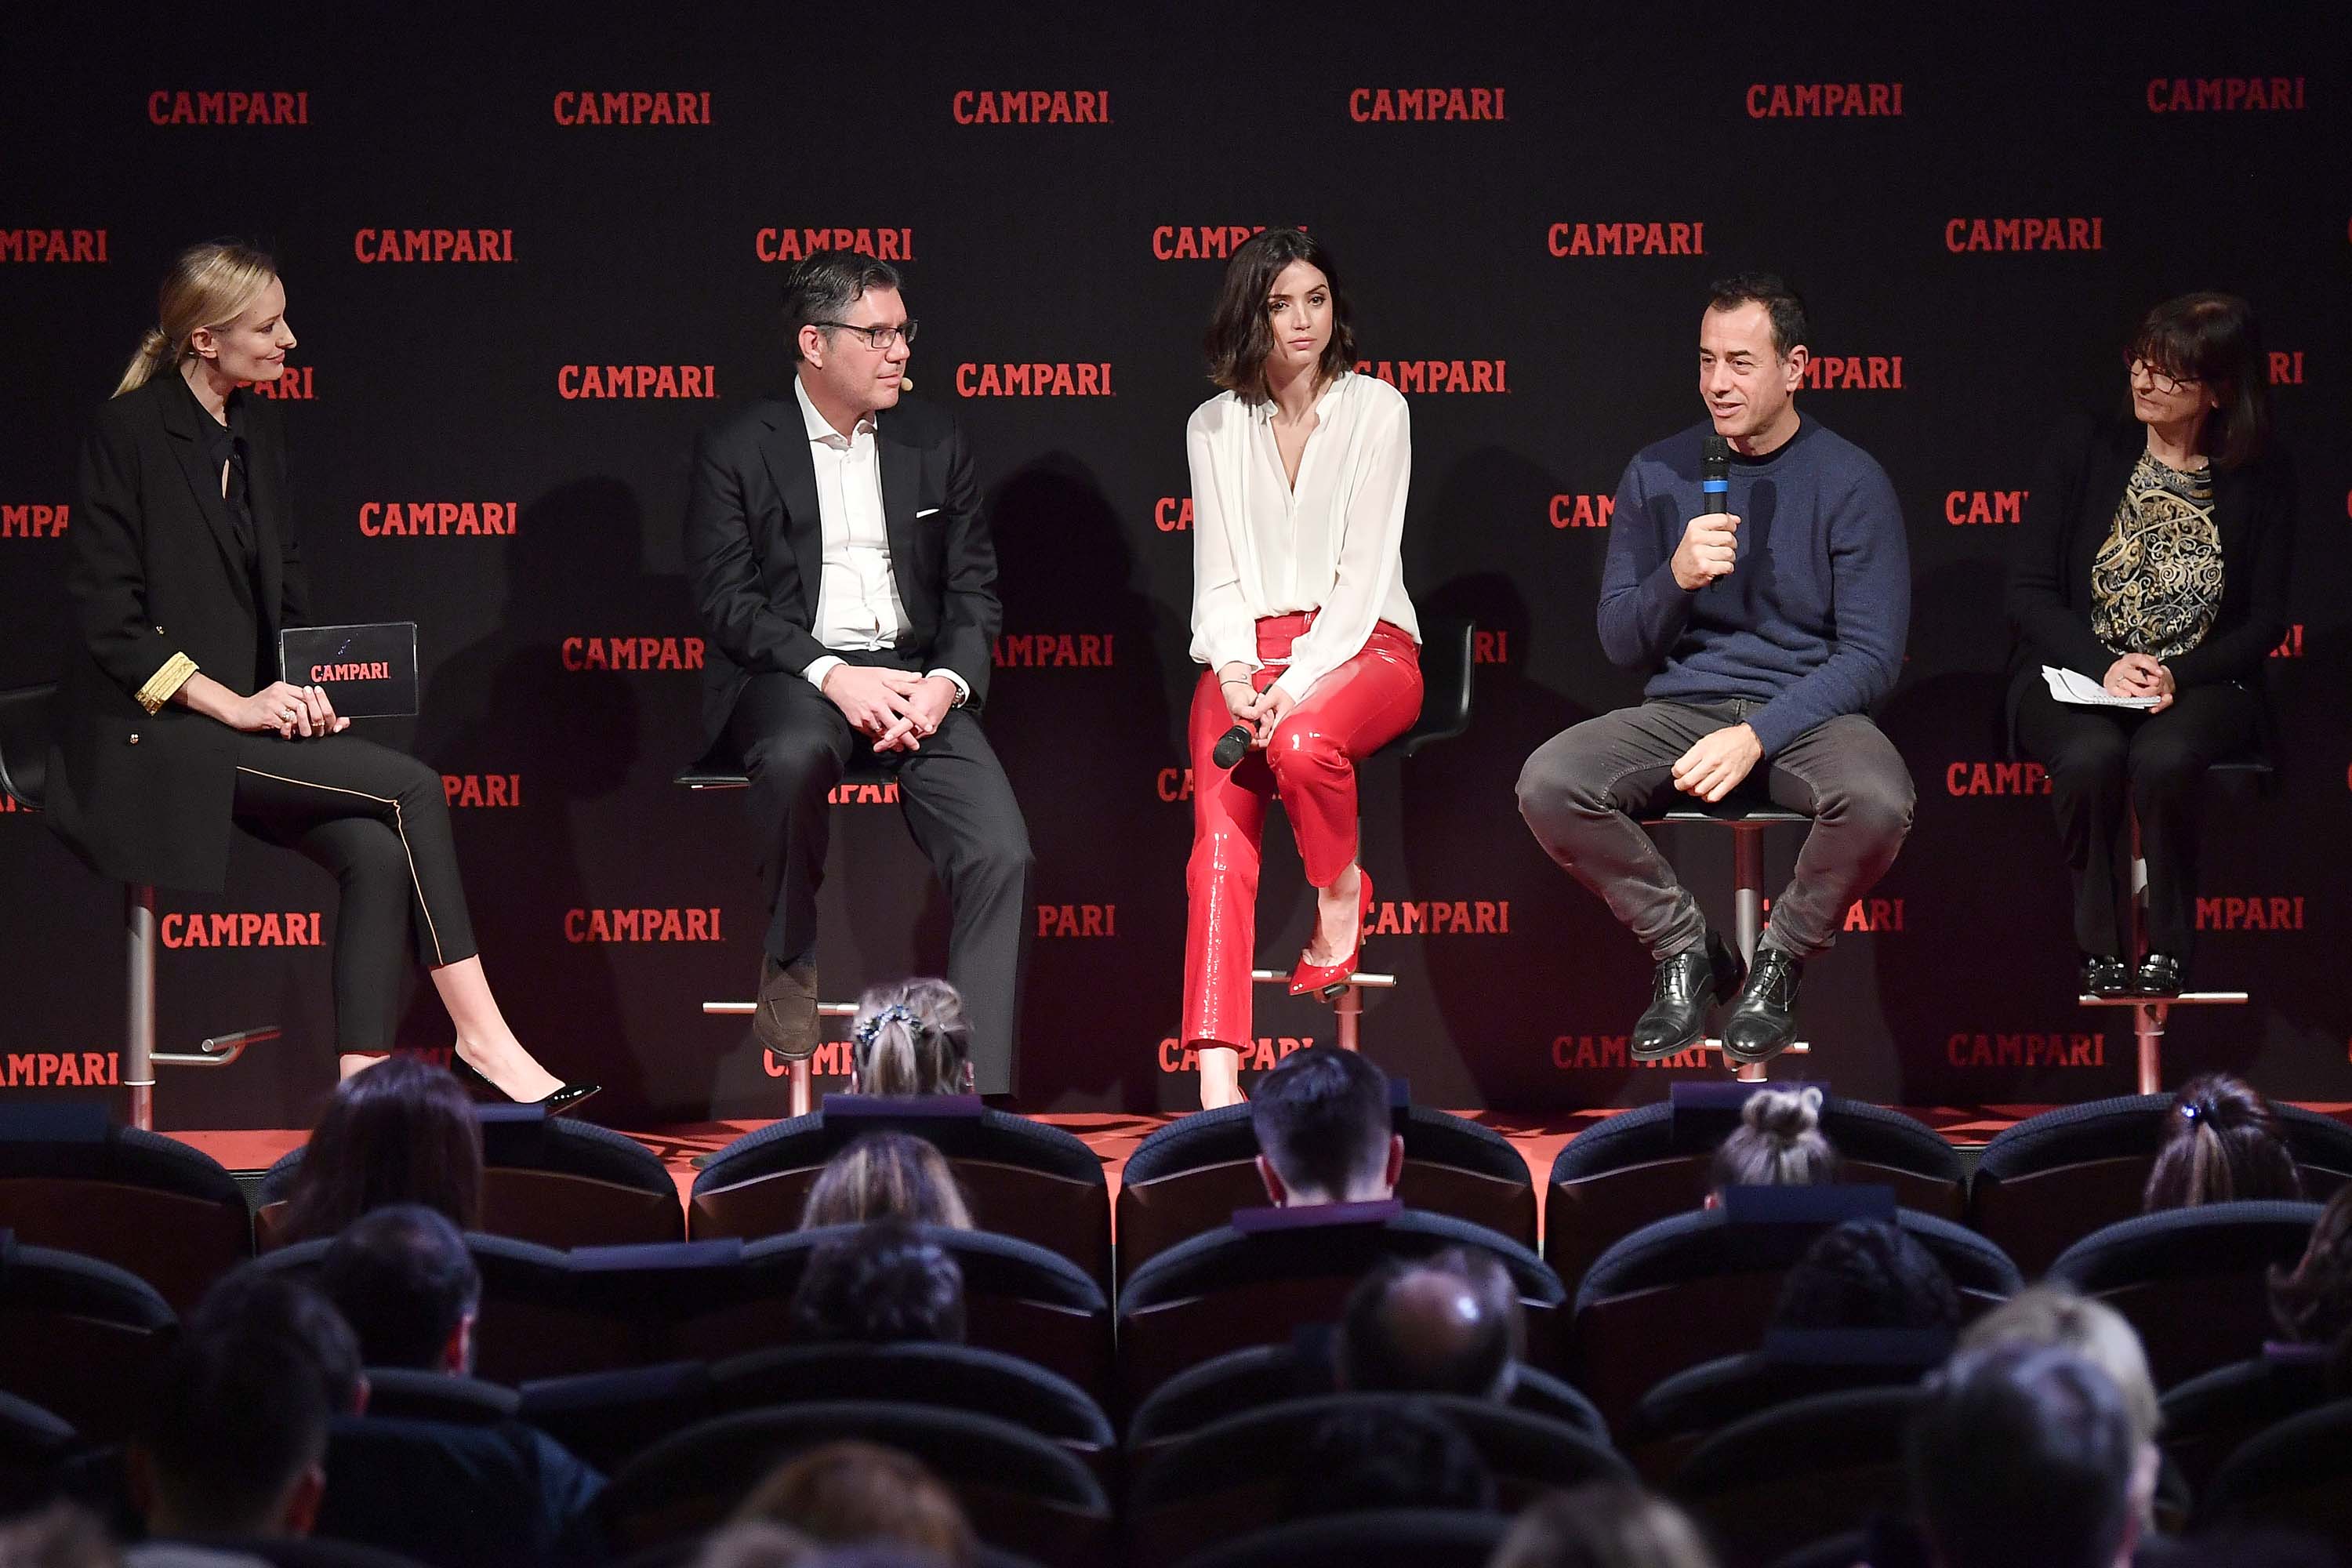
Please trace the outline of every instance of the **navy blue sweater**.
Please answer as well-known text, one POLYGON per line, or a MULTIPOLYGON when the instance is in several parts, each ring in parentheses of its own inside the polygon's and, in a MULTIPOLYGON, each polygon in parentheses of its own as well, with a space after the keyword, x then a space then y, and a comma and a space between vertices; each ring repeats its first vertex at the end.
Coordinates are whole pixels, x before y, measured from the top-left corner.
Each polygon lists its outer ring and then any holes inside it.
POLYGON ((1628 466, 1617 494, 1598 609, 1599 639, 1612 663, 1655 671, 1643 690, 1646 699, 1697 702, 1748 699, 1763 703, 1748 720, 1769 758, 1803 732, 1841 714, 1862 712, 1893 688, 1907 637, 1910 595, 1908 552, 1898 502, 1884 470, 1868 454, 1807 417, 1794 437, 1759 461, 1732 455, 1727 510, 1738 518, 1736 570, 1693 593, 1675 582, 1670 561, 1690 519, 1700 514, 1703 422, 1640 451, 1628 466))

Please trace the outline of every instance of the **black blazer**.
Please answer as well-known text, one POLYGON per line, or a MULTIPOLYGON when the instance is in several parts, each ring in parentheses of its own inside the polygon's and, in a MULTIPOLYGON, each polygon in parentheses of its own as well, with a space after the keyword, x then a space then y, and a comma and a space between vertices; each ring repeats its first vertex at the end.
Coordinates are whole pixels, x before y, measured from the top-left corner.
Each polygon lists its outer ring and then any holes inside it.
MULTIPOLYGON (((2136 418, 2080 418, 2063 428, 2045 454, 2022 510, 2021 527, 2009 576, 2007 612, 2016 632, 2008 705, 2012 728, 2018 701, 2042 664, 2051 664, 2099 679, 2117 657, 2091 632, 2092 561, 2110 531, 2129 475, 2145 448, 2146 428, 2136 418)), ((2252 463, 2213 475, 2213 514, 2223 562, 2223 595, 2213 625, 2200 646, 2166 663, 2180 690, 2217 681, 2253 682, 2286 631, 2288 589, 2294 541, 2295 479, 2289 457, 2275 447, 2252 463)))
POLYGON ((215 892, 226 883, 234 786, 233 731, 216 721, 170 703, 150 715, 134 696, 176 654, 186 654, 206 676, 244 695, 257 689, 281 628, 307 624, 307 583, 290 521, 284 435, 279 412, 269 401, 237 393, 247 448, 247 496, 258 548, 257 572, 249 573, 197 425, 208 416, 177 373, 168 370, 104 406, 81 450, 68 572, 72 628, 60 689, 60 740, 51 754, 46 807, 51 826, 98 871, 119 879, 215 892))
MULTIPOLYGON (((762 399, 706 430, 696 439, 684 544, 700 619, 709 639, 704 708, 706 746, 719 737, 750 674, 798 672, 828 651, 812 635, 821 570, 822 531, 814 468, 797 397, 762 399)), ((894 575, 908 624, 899 649, 928 667, 952 669, 969 685, 975 708, 984 700, 1002 609, 995 590, 996 561, 968 449, 953 418, 930 405, 905 398, 879 416, 877 429, 882 495, 894 575)))

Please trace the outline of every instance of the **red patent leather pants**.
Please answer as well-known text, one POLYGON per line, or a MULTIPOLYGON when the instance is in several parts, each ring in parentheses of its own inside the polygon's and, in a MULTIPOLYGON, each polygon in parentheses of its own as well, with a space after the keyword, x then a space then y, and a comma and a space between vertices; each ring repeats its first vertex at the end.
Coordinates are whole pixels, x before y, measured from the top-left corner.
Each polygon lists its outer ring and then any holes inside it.
MULTIPOLYGON (((1358 855, 1358 808, 1355 763, 1408 729, 1419 713, 1423 693, 1417 645, 1408 634, 1383 619, 1357 655, 1319 680, 1285 717, 1265 750, 1250 752, 1230 771, 1214 766, 1213 746, 1234 723, 1213 669, 1204 672, 1194 694, 1189 722, 1196 835, 1187 867, 1188 914, 1183 1039, 1241 1046, 1252 1040, 1251 977, 1262 838, 1266 805, 1279 795, 1310 883, 1319 889, 1336 880, 1358 855)), ((1268 663, 1253 676, 1260 691, 1282 676, 1292 641, 1312 623, 1312 612, 1258 620, 1258 657, 1268 663)))

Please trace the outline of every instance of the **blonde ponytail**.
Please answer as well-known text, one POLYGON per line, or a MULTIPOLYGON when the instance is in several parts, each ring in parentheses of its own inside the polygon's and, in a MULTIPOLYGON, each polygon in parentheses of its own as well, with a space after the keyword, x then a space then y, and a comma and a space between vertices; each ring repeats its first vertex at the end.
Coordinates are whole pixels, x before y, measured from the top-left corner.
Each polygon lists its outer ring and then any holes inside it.
POLYGON ((120 396, 146 384, 160 371, 174 367, 189 354, 188 339, 201 328, 223 329, 234 321, 277 277, 273 258, 253 247, 232 242, 209 242, 190 247, 175 258, 158 292, 158 325, 146 331, 112 395, 120 396))
POLYGON ((970 1030, 961 993, 942 979, 922 978, 869 988, 861 997, 852 1033, 852 1068, 858 1093, 881 1095, 958 1094, 967 1092, 970 1074, 970 1030))

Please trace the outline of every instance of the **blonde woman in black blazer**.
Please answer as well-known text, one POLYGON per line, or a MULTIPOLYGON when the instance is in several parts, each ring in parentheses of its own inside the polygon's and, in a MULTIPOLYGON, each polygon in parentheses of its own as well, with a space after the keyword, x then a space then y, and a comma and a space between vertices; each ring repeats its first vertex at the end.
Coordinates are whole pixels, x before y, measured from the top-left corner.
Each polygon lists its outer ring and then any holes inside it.
POLYGON ((406 930, 452 1018, 458 1058, 508 1096, 566 1110, 596 1086, 562 1083, 533 1059, 508 1027, 476 953, 438 774, 410 757, 351 735, 320 688, 292 685, 272 675, 278 632, 307 622, 309 595, 287 495, 285 438, 276 407, 244 389, 278 377, 296 340, 286 321, 284 289, 268 258, 239 246, 207 243, 180 256, 161 289, 159 314, 81 452, 68 579, 75 632, 61 688, 62 736, 50 770, 49 820, 87 862, 115 879, 212 892, 224 887, 232 826, 302 852, 334 873, 341 887, 332 964, 341 1073, 348 1078, 392 1047, 406 930))
POLYGON ((2086 993, 2168 996, 2180 991, 2193 936, 2198 787, 2206 767, 2252 744, 2262 724, 2263 661, 2284 635, 2294 541, 2294 477, 2286 456, 2269 444, 2266 364, 2250 308, 2234 296, 2203 292, 2177 298, 2151 310, 2126 355, 2131 416, 2082 423, 2059 436, 2029 497, 2007 600, 2019 641, 2008 702, 2016 745, 2046 766, 2074 891, 2074 921, 2086 993), (2126 899, 2117 851, 2128 799, 2137 815, 2148 872, 2147 950, 2133 970, 2121 948, 2126 899), (2076 670, 2116 696, 2156 699, 2147 710, 2063 705, 2049 694, 2041 666, 2076 670))

